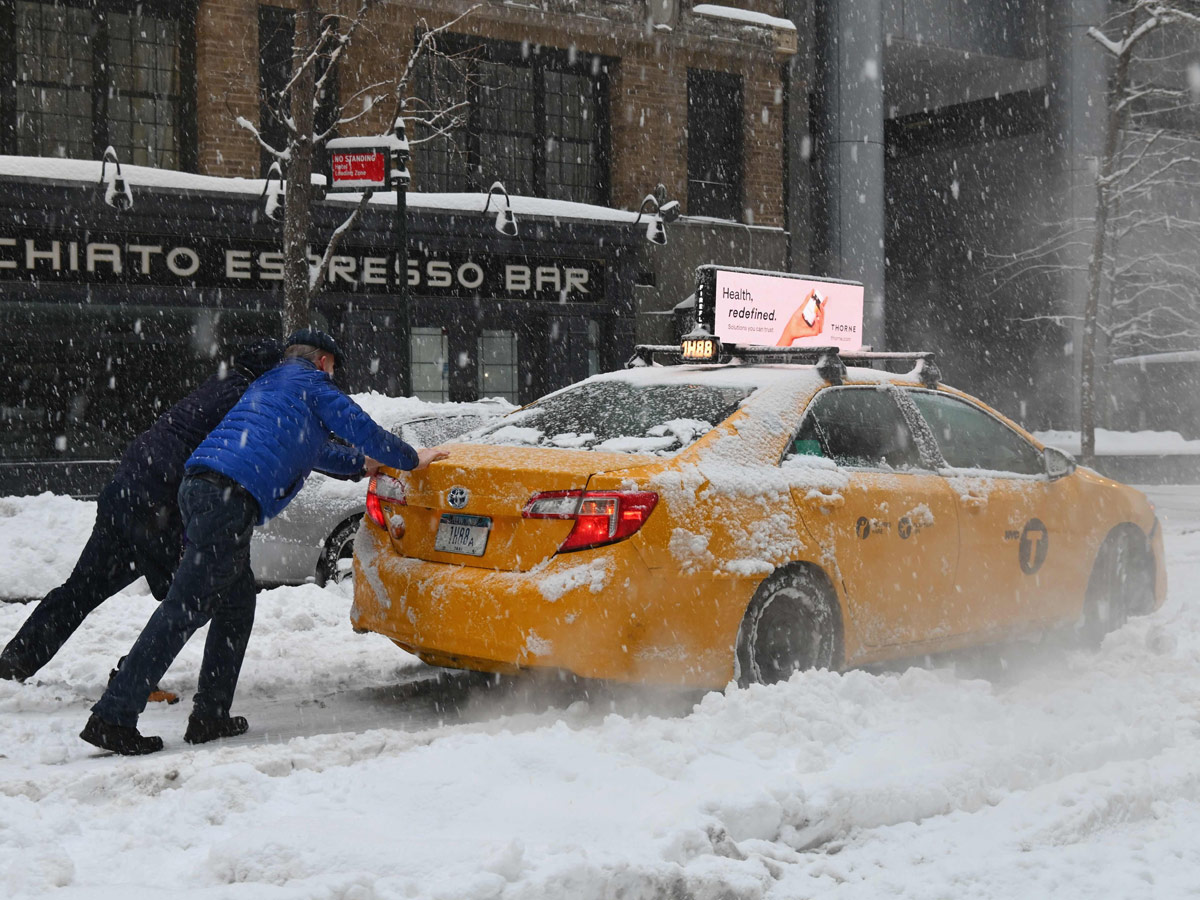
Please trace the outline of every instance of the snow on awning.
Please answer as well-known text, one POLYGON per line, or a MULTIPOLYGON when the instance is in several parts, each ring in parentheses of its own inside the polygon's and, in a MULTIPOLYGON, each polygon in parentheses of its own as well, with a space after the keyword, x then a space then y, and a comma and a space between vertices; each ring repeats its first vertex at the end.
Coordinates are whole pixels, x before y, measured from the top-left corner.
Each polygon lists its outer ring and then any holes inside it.
POLYGON ((743 9, 713 4, 702 4, 692 7, 693 14, 706 17, 730 20, 742 24, 795 32, 797 28, 791 20, 743 9))
MULTIPOLYGON (((245 195, 257 199, 264 194, 265 179, 212 176, 122 163, 122 176, 134 191, 140 188, 195 194, 245 195)), ((90 188, 100 182, 101 161, 0 155, 0 178, 9 177, 80 183, 81 187, 90 188)), ((598 205, 543 198, 511 195, 511 208, 516 215, 627 225, 631 225, 638 220, 638 212, 598 205)), ((487 193, 431 193, 407 192, 406 197, 409 208, 438 212, 483 212, 488 197, 487 193)), ((379 190, 371 199, 370 206, 394 207, 396 200, 393 191, 379 190)), ((328 202, 354 204, 362 194, 347 192, 326 197, 328 202)), ((313 183, 323 185, 327 182, 324 174, 313 174, 313 183)))

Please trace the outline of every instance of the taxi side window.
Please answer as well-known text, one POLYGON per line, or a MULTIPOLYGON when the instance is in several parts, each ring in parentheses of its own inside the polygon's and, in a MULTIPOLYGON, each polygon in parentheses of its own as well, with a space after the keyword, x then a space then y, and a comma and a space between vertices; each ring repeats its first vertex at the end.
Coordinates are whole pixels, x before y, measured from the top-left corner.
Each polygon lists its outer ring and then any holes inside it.
POLYGON ((865 468, 910 469, 921 467, 920 453, 911 432, 890 392, 869 388, 832 388, 820 392, 811 403, 800 428, 789 449, 788 456, 815 455, 824 456, 843 466, 865 468))
POLYGON ((930 391, 910 391, 909 395, 931 428, 943 457, 950 467, 987 470, 1036 476, 1044 473, 1044 463, 1038 450, 1002 422, 971 404, 956 397, 930 391))

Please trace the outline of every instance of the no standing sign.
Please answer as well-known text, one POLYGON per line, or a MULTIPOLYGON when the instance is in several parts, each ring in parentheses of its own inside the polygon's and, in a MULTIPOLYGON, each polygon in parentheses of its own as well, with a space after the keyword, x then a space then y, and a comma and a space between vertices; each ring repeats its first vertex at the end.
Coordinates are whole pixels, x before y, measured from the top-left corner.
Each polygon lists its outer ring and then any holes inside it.
POLYGON ((356 148, 331 148, 330 153, 331 172, 330 189, 335 190, 345 190, 386 189, 388 185, 388 171, 389 153, 388 149, 379 147, 373 148, 354 147, 356 148))

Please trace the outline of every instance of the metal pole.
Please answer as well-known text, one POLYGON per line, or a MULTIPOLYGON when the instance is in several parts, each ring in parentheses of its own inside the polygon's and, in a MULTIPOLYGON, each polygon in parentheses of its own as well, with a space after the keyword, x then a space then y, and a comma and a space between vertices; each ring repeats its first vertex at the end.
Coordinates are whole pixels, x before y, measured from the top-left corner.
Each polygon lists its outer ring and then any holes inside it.
POLYGON ((403 119, 397 118, 394 129, 401 145, 395 152, 395 167, 392 172, 396 197, 397 265, 393 268, 394 287, 397 309, 396 337, 399 345, 396 359, 400 374, 400 395, 412 396, 411 363, 411 319, 407 280, 407 207, 406 196, 409 179, 408 168, 409 152, 403 119))

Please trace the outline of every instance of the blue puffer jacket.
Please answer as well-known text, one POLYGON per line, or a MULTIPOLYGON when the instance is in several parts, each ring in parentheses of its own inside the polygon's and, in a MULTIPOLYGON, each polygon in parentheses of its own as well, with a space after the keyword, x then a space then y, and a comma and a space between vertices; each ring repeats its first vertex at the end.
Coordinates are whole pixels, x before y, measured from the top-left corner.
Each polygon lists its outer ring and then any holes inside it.
POLYGON ((330 439, 335 435, 386 465, 409 471, 419 463, 415 449, 376 424, 362 409, 333 384, 329 377, 308 360, 292 357, 256 380, 220 423, 196 449, 187 462, 187 472, 206 469, 226 475, 244 486, 259 503, 261 524, 283 511, 314 468, 340 478, 361 473, 365 461, 363 453, 339 445, 330 439))

